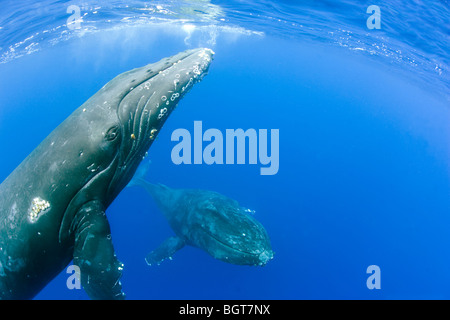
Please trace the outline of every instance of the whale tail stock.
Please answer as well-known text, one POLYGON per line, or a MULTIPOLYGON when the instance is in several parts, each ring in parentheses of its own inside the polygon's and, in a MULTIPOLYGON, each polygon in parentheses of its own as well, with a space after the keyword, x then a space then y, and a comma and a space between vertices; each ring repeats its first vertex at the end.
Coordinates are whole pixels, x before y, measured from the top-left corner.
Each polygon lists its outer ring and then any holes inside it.
POLYGON ((149 183, 145 178, 149 170, 151 164, 151 160, 147 160, 149 161, 142 161, 138 168, 137 169, 132 179, 128 184, 127 187, 135 186, 137 185, 141 186, 145 186, 145 184, 149 184, 149 183))
POLYGON ((145 177, 148 175, 149 169, 151 165, 151 160, 141 162, 132 179, 128 184, 127 187, 139 186, 144 188, 148 192, 152 195, 152 197, 156 199, 160 197, 161 192, 168 191, 169 189, 168 187, 162 184, 158 183, 159 184, 154 184, 148 181, 145 177))

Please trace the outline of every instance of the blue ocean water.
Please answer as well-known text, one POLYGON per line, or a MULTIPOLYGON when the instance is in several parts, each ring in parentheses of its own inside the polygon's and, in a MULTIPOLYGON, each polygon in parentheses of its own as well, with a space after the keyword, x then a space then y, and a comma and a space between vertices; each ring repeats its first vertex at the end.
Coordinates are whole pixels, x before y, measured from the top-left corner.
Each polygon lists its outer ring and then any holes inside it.
MULTIPOLYGON (((450 154, 449 1, 444 1, 94 1, 30 1, 4 1, 0 15, 0 143, 2 148, 0 180, 4 180, 39 143, 74 110, 117 74, 190 48, 209 47, 216 52, 209 74, 186 95, 168 120, 149 152, 152 163, 148 179, 176 188, 197 188, 217 191, 256 211, 255 218, 265 225, 276 256, 264 267, 237 266, 218 261, 199 249, 186 247, 159 266, 148 267, 143 258, 173 233, 153 201, 143 189, 125 188, 107 210, 117 257, 125 264, 122 280, 124 292, 132 299, 450 299, 450 154), (271 176, 260 175, 260 165, 175 165, 171 158, 171 133, 179 127, 193 131, 194 121, 202 121, 203 129, 280 129, 279 172, 271 176), (381 9, 381 29, 368 29, 366 22, 371 14, 365 11, 372 4, 381 9), (381 289, 369 289, 367 268, 372 265, 379 266, 381 289), (71 4, 80 8, 80 29, 69 29, 67 9, 71 4)), ((68 274, 64 271, 35 298, 40 299, 88 299, 83 290, 69 290, 66 285, 68 274)))

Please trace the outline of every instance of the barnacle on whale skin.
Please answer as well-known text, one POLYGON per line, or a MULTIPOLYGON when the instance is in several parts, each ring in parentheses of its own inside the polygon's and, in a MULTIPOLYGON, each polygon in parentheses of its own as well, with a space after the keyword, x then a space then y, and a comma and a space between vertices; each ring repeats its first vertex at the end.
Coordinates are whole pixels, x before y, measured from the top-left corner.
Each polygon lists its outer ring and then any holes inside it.
POLYGON ((50 208, 50 204, 49 202, 38 197, 37 197, 32 200, 32 204, 29 213, 29 219, 32 223, 36 222, 38 218, 42 215, 43 212, 50 208))

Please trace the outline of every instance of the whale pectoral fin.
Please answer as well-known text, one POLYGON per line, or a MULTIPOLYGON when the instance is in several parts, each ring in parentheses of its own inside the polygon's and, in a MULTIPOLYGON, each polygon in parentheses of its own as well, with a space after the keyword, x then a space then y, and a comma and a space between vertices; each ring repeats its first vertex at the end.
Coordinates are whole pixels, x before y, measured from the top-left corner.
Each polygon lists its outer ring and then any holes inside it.
POLYGON ((185 245, 185 241, 178 237, 170 237, 163 242, 157 249, 148 254, 145 259, 148 265, 154 265, 154 264, 158 265, 164 260, 168 258, 171 259, 172 255, 177 251, 181 249, 185 245))
POLYGON ((81 284, 91 299, 124 299, 125 297, 119 280, 122 274, 123 264, 119 262, 115 255, 111 238, 110 227, 101 203, 94 201, 84 205, 77 214, 74 221, 75 242, 74 249, 74 262, 80 269, 81 284))

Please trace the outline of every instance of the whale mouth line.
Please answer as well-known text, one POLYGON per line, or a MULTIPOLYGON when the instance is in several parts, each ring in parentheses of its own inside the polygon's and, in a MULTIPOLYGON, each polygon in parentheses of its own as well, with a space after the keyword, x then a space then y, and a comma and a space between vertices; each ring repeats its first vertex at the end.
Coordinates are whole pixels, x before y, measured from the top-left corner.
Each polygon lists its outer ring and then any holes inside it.
POLYGON ((257 257, 261 256, 260 255, 263 251, 260 253, 254 253, 238 249, 239 248, 235 248, 219 239, 209 232, 205 230, 204 232, 209 236, 224 246, 234 251, 245 254, 257 257))

